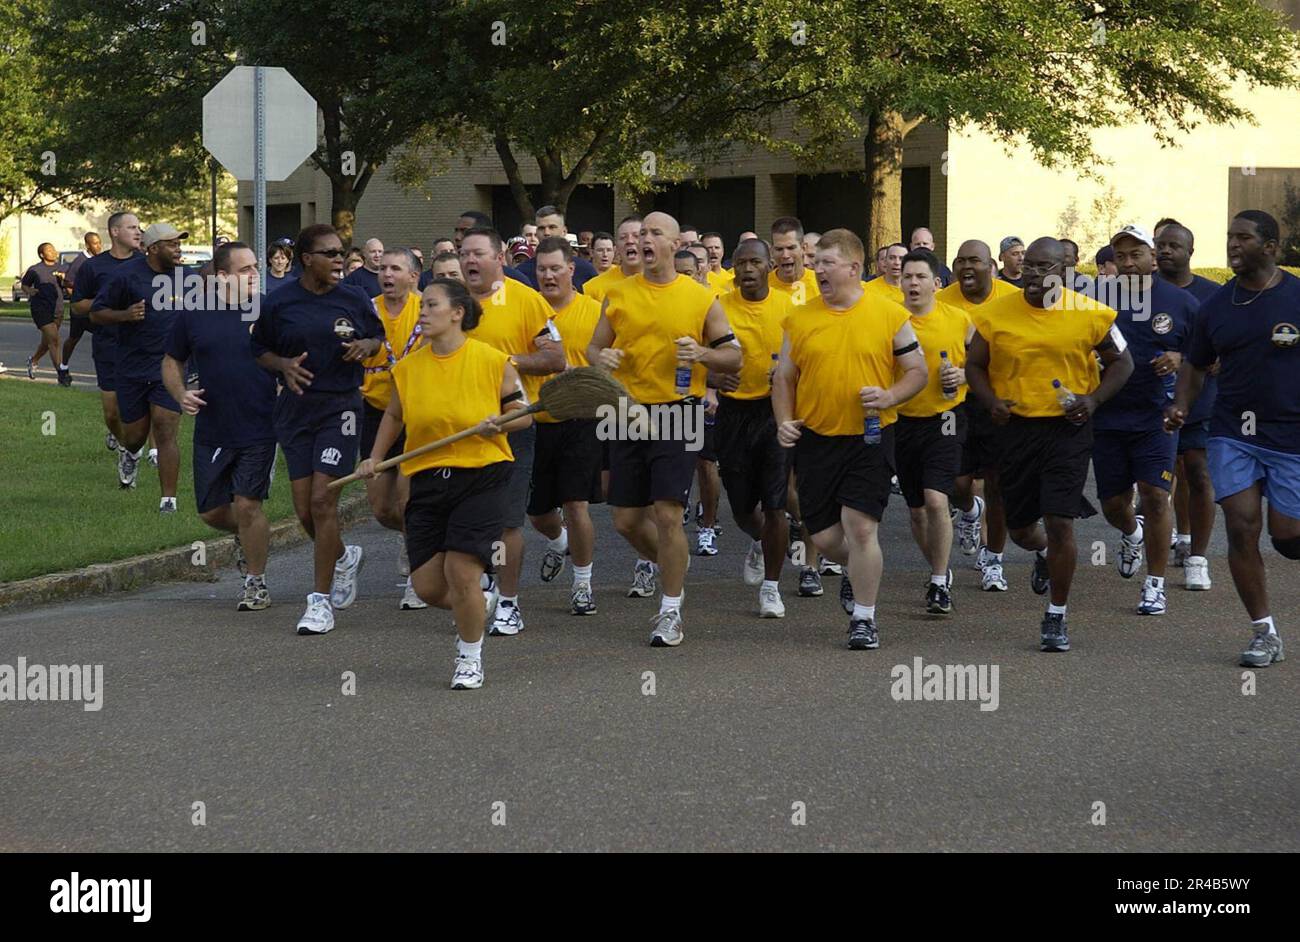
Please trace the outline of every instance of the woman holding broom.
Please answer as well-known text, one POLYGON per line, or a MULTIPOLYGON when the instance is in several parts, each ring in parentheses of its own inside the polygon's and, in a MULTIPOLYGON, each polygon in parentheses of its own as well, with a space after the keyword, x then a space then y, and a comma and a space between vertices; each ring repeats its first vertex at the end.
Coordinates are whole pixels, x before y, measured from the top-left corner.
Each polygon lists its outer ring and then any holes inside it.
POLYGON ((357 477, 371 478, 405 426, 407 448, 411 450, 471 427, 475 434, 401 463, 401 472, 410 479, 410 496, 404 516, 412 587, 425 603, 452 611, 459 634, 452 689, 481 688, 484 677, 481 652, 485 617, 480 577, 492 559, 493 545, 503 531, 506 489, 514 460, 505 434, 526 428, 532 421, 530 414, 509 420, 507 414, 528 406, 517 372, 505 354, 465 334, 477 325, 483 310, 462 283, 448 279, 435 279, 423 291, 419 320, 424 342, 393 367, 394 392, 377 432, 372 450, 358 468, 357 477))

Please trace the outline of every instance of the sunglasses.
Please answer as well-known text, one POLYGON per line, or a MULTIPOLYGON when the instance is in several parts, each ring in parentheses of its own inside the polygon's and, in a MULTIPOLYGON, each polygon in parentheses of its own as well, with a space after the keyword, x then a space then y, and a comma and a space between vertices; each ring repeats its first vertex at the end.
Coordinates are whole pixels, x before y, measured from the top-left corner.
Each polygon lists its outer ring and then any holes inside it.
POLYGON ((302 253, 305 255, 318 254, 330 258, 337 258, 342 256, 346 253, 340 248, 333 248, 335 249, 311 251, 302 253))

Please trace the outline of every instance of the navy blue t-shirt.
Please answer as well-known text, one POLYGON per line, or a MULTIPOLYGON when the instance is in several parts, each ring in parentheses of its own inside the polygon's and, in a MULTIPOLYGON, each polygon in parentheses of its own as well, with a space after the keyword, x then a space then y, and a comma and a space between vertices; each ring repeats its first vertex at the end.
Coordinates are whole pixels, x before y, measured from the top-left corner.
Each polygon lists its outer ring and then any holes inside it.
POLYGON ((277 289, 286 285, 296 280, 298 276, 289 271, 283 276, 277 277, 272 274, 268 274, 265 279, 265 293, 269 294, 277 289))
POLYGON ((1240 288, 1235 277, 1202 304, 1189 355, 1192 365, 1205 370, 1216 358, 1221 361, 1217 396, 1211 419, 1211 437, 1230 437, 1274 451, 1300 455, 1300 278, 1281 270, 1279 284, 1259 294, 1240 288), (1253 435, 1245 433, 1248 411, 1254 415, 1253 435))
POLYGON ((183 310, 177 313, 165 349, 165 353, 197 372, 205 403, 196 416, 194 441, 210 447, 239 448, 276 442, 272 418, 276 392, 275 378, 254 361, 250 340, 250 324, 239 309, 227 310, 183 310))
MULTIPOLYGON (((573 259, 574 265, 573 286, 576 291, 582 292, 582 286, 589 280, 596 277, 597 273, 593 265, 587 260, 576 255, 573 259)), ((536 258, 528 258, 518 266, 518 272, 524 281, 536 290, 538 289, 536 271, 536 258)))
POLYGON ((145 301, 145 316, 143 321, 117 323, 116 328, 118 354, 116 373, 118 378, 144 382, 161 381, 161 362, 175 316, 184 303, 184 278, 190 274, 197 274, 197 269, 178 268, 168 272, 157 272, 149 264, 147 257, 140 256, 119 265, 105 281, 92 302, 92 310, 105 309, 122 310, 141 300, 145 301))
POLYGON ((1134 371, 1121 390, 1111 399, 1098 407, 1094 415, 1094 427, 1099 430, 1122 431, 1152 431, 1162 429, 1163 411, 1172 397, 1176 374, 1157 375, 1150 361, 1165 352, 1174 351, 1186 354, 1197 319, 1198 303, 1191 294, 1159 279, 1152 279, 1150 289, 1140 293, 1124 293, 1118 296, 1128 304, 1118 304, 1115 324, 1127 342, 1134 364, 1134 371))
POLYGON ((378 273, 370 271, 363 265, 344 278, 342 283, 357 287, 365 293, 367 298, 373 298, 382 293, 378 273))
MULTIPOLYGON (((117 268, 133 259, 144 257, 138 252, 128 258, 122 259, 114 257, 110 251, 104 251, 83 263, 79 269, 75 280, 72 301, 93 300, 112 274, 117 268)), ((95 343, 102 349, 104 344, 114 345, 116 338, 116 324, 91 324, 91 330, 95 337, 95 343)))
MULTIPOLYGON (((1218 382, 1217 376, 1206 374, 1200 394, 1194 403, 1185 421, 1189 424, 1201 423, 1209 419, 1212 413, 1217 392, 1218 382)), ((1189 292, 1202 304, 1220 289, 1220 284, 1202 276, 1193 275, 1191 283, 1181 289, 1189 292)))
POLYGON ((255 358, 269 351, 281 357, 295 357, 305 352, 309 355, 302 366, 314 375, 306 393, 348 393, 360 388, 363 378, 363 365, 359 362, 345 362, 342 358, 345 339, 336 333, 336 326, 353 328, 352 339, 384 338, 385 334, 372 301, 353 285, 340 284, 321 296, 312 292, 296 281, 267 296, 264 300, 260 316, 252 332, 252 353, 255 358))
POLYGON ((89 258, 93 258, 84 251, 77 255, 68 265, 66 269, 63 281, 63 292, 66 297, 71 298, 75 285, 77 276, 81 268, 89 258))

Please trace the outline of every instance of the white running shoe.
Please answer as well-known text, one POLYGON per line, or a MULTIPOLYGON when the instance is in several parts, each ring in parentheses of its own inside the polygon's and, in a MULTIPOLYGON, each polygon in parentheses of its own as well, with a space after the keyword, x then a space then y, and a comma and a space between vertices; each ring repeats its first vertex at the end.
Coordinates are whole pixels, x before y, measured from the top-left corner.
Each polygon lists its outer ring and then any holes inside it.
POLYGON ((297 635, 317 635, 327 633, 334 628, 334 618, 329 596, 322 593, 311 593, 307 598, 307 607, 297 626, 297 635))
POLYGON ((651 646, 660 647, 672 647, 680 645, 684 637, 684 632, 682 628, 682 619, 680 609, 671 611, 661 611, 651 618, 653 627, 650 642, 651 646))
POLYGON ((1186 541, 1178 540, 1175 535, 1171 547, 1170 565, 1179 568, 1183 568, 1188 557, 1191 556, 1191 546, 1190 541, 1186 541))
POLYGON ((1008 590, 1008 585, 1004 576, 1002 563, 990 560, 981 571, 981 587, 983 591, 995 591, 1004 592, 1008 590))
POLYGON ((455 666, 450 689, 458 690, 467 689, 478 689, 482 687, 484 679, 484 673, 481 658, 474 658, 458 655, 455 661, 455 666))
POLYGON ((139 456, 123 447, 118 450, 118 470, 120 487, 124 489, 136 487, 138 472, 139 456))
POLYGON ((713 528, 707 527, 701 527, 698 532, 697 537, 697 542, 696 555, 705 556, 714 556, 718 554, 716 543, 716 534, 713 528))
POLYGON ((111 432, 107 432, 105 438, 105 447, 111 452, 117 451, 119 447, 118 441, 111 432))
POLYGON ((652 597, 656 590, 656 579, 654 565, 647 561, 638 560, 634 567, 634 579, 632 585, 628 590, 627 597, 636 597, 645 598, 652 597))
POLYGON ((981 544, 976 552, 974 560, 972 564, 972 568, 978 571, 983 569, 987 565, 988 549, 986 545, 981 544))
POLYGON ((490 624, 488 633, 493 636, 511 636, 519 634, 524 628, 524 623, 518 606, 507 602, 502 602, 496 606, 496 611, 490 624))
POLYGON ((400 603, 400 610, 418 610, 427 608, 428 604, 421 599, 413 588, 410 578, 408 576, 405 587, 403 596, 400 603))
POLYGON ((1139 538, 1137 542, 1132 542, 1126 537, 1121 536, 1117 556, 1117 568, 1120 575, 1124 578, 1130 578, 1137 573, 1141 566, 1144 554, 1144 544, 1142 527, 1140 522, 1135 535, 1139 538))
POLYGON ((154 468, 158 468, 158 450, 155 448, 151 448, 148 453, 148 461, 154 468))
POLYGON ((398 569, 399 575, 405 578, 410 576, 410 571, 409 558, 405 538, 401 537, 399 543, 398 569))
POLYGON ((778 588, 770 587, 760 589, 759 604, 759 618, 783 618, 785 614, 785 608, 778 588))
POLYGON ((490 622, 493 618, 500 599, 500 594, 494 574, 485 572, 480 579, 480 586, 484 596, 486 619, 490 622))
POLYGON ((1198 591, 1210 590, 1211 586, 1211 580, 1209 575, 1208 558, 1201 556, 1187 556, 1184 567, 1184 589, 1198 591))
POLYGON ((834 561, 824 557, 820 557, 818 572, 819 575, 824 576, 830 575, 843 576, 843 567, 834 561))
POLYGON ((765 573, 765 566, 761 543, 756 540, 751 543, 750 548, 745 557, 743 569, 743 578, 746 585, 757 586, 762 583, 765 573))
POLYGON ((1164 615, 1166 611, 1166 596, 1164 588, 1157 588, 1149 577, 1142 588, 1140 603, 1137 608, 1137 613, 1141 615, 1164 615))
POLYGON ((974 503, 970 519, 965 512, 959 511, 957 515, 956 526, 959 545, 962 553, 969 556, 975 554, 979 548, 980 524, 985 508, 985 500, 976 494, 973 499, 974 503))
POLYGON ((346 545, 344 555, 336 562, 330 596, 333 607, 337 609, 344 609, 352 605, 357 596, 357 583, 364 556, 362 547, 355 545, 346 545))

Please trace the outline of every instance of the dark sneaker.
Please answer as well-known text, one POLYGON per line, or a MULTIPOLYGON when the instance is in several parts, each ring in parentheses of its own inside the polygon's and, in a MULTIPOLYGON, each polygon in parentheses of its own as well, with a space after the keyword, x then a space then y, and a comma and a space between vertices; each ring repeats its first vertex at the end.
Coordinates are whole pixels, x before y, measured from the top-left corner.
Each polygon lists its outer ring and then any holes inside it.
POLYGON ((66 369, 60 369, 58 372, 58 385, 64 387, 71 387, 73 383, 70 370, 66 369))
POLYGON ((27 370, 26 368, 27 375, 30 380, 35 380, 36 376, 36 364, 34 360, 29 357, 27 360, 27 370))
POLYGON ((871 650, 879 648, 878 632, 873 619, 851 619, 849 629, 848 648, 852 650, 871 650))
POLYGON ((931 614, 950 614, 952 609, 951 595, 949 585, 942 586, 932 583, 928 587, 926 599, 927 612, 931 614))
POLYGON ((1038 595, 1046 594, 1050 586, 1050 573, 1045 556, 1035 553, 1035 559, 1033 571, 1031 577, 1031 590, 1038 595))
POLYGON ((798 595, 802 597, 817 597, 823 594, 822 580, 816 570, 810 567, 806 567, 800 571, 799 580, 798 595))
POLYGON ((1279 635, 1268 631, 1267 627, 1258 627, 1249 646, 1242 654, 1239 662, 1240 666, 1261 668, 1266 667, 1275 662, 1280 662, 1284 660, 1284 652, 1282 642, 1279 635))
POLYGON ((849 579, 846 575, 841 578, 839 594, 839 601, 846 614, 852 614, 854 602, 853 588, 849 579))
POLYGON ((1040 630, 1040 649, 1045 652, 1065 652, 1070 650, 1064 615, 1055 613, 1045 613, 1040 630))
POLYGON ((564 554, 548 547, 545 552, 541 562, 540 577, 543 582, 551 582, 560 574, 564 566, 564 554))

